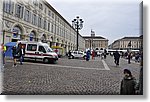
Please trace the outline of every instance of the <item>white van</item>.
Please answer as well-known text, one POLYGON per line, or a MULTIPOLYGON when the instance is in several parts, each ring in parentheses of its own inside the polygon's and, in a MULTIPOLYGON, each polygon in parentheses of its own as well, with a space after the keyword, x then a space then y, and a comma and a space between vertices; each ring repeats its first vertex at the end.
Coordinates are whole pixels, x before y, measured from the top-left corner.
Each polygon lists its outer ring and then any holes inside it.
POLYGON ((26 59, 28 58, 33 59, 37 60, 35 59, 39 59, 41 60, 45 63, 47 63, 51 62, 56 63, 58 59, 58 55, 51 49, 47 43, 37 42, 30 42, 22 41, 18 41, 18 45, 20 42, 22 46, 23 45, 25 49, 25 54, 24 58, 26 59))

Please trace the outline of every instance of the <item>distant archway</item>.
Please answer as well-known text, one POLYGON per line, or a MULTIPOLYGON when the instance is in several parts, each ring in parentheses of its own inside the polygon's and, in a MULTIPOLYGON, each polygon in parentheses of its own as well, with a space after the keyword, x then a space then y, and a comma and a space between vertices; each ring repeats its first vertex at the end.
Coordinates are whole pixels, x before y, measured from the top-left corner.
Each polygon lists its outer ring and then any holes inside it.
POLYGON ((41 39, 42 42, 46 42, 46 34, 43 34, 42 38, 41 39))
POLYGON ((32 41, 37 41, 36 35, 35 31, 32 31, 29 36, 29 40, 32 41))
POLYGON ((13 35, 12 38, 12 42, 18 42, 16 41, 24 39, 22 36, 22 32, 23 32, 20 26, 15 26, 12 30, 13 35))

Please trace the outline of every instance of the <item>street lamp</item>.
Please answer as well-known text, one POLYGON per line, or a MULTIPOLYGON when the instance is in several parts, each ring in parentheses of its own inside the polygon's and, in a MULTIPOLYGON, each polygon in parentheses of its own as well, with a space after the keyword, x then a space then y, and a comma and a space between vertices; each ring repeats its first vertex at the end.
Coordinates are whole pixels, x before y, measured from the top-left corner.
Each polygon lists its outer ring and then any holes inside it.
POLYGON ((83 27, 83 20, 78 18, 80 17, 78 15, 75 20, 74 18, 73 22, 72 20, 72 25, 77 31, 77 49, 76 49, 78 52, 78 41, 79 29, 80 31, 83 27))

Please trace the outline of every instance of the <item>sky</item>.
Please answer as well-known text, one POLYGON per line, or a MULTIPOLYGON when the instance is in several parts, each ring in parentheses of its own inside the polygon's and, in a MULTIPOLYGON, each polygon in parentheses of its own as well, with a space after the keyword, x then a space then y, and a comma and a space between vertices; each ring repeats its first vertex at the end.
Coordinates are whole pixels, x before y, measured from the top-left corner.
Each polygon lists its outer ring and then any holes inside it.
POLYGON ((58 12, 71 24, 72 24, 72 20, 78 16, 84 21, 83 26, 84 27, 80 30, 80 34, 83 36, 90 36, 91 32, 91 28, 94 31, 96 36, 100 36, 104 37, 109 40, 109 44, 110 44, 115 40, 125 37, 135 36, 139 36, 140 35, 139 26, 140 28, 139 21, 139 5, 141 1, 142 0, 47 0, 52 6, 58 12))

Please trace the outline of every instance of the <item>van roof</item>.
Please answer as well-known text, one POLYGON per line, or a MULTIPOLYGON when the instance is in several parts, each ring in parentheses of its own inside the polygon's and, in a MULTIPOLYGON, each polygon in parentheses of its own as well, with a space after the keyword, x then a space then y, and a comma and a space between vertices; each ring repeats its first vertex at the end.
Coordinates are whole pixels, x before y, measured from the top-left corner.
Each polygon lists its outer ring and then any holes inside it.
POLYGON ((28 41, 19 41, 16 43, 28 44, 37 44, 42 45, 45 46, 43 45, 48 46, 48 45, 49 44, 40 42, 28 41))

